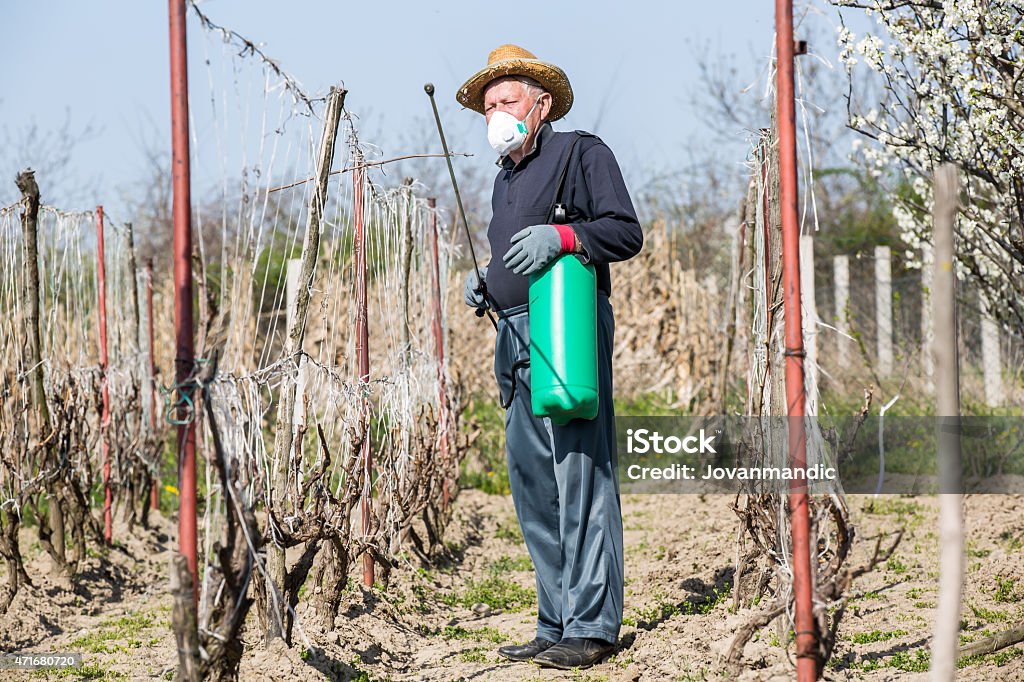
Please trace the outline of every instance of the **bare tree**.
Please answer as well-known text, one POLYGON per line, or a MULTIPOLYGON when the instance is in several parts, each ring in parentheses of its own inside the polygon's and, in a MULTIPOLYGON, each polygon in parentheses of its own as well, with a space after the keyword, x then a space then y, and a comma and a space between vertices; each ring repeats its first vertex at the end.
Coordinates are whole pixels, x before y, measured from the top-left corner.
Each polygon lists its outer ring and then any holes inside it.
MULTIPOLYGON (((474 246, 482 265, 486 263, 489 250, 486 235, 491 213, 490 195, 496 168, 488 159, 455 157, 453 162, 463 204, 474 241, 474 246)), ((469 267, 469 254, 448 171, 443 158, 423 158, 414 160, 402 168, 403 174, 411 177, 421 185, 418 192, 437 198, 443 224, 449 228, 453 243, 460 246, 461 264, 469 267)), ((398 138, 398 148, 415 152, 442 152, 433 117, 424 114, 409 128, 417 133, 403 135, 398 138)), ((441 115, 451 151, 465 149, 464 141, 475 135, 483 135, 483 130, 466 124, 470 119, 453 115, 452 109, 445 109, 441 115)))
MULTIPOLYGON (((857 136, 849 131, 845 101, 851 84, 846 72, 835 64, 837 51, 830 19, 807 6, 797 26, 798 36, 807 42, 807 53, 797 59, 797 97, 798 151, 802 187, 799 208, 804 231, 818 230, 815 243, 818 257, 826 257, 835 253, 853 254, 880 244, 895 246, 899 243, 898 228, 885 192, 879 181, 851 158, 857 136)), ((757 71, 741 69, 739 54, 716 51, 708 44, 694 45, 690 51, 699 71, 698 84, 690 89, 687 104, 706 132, 704 148, 693 155, 708 160, 699 166, 707 173, 719 173, 720 145, 734 143, 745 135, 753 142, 771 118, 772 92, 764 83, 772 74, 770 54, 761 56, 764 66, 757 71)), ((729 208, 742 196, 749 176, 744 172, 728 178, 730 191, 729 208)), ((862 96, 870 97, 878 90, 870 80, 857 76, 857 87, 862 96)))
MULTIPOLYGON (((94 203, 97 187, 97 176, 79 176, 74 173, 73 162, 80 144, 97 136, 100 130, 91 123, 81 126, 75 126, 72 121, 70 109, 66 109, 62 123, 54 129, 45 128, 34 120, 20 127, 0 126, 0 177, 13 177, 19 170, 29 167, 46 179, 47 187, 51 188, 43 200, 51 204, 72 205, 82 203, 94 203)), ((17 195, 7 182, 0 184, 0 203, 5 205, 17 200, 17 195)))

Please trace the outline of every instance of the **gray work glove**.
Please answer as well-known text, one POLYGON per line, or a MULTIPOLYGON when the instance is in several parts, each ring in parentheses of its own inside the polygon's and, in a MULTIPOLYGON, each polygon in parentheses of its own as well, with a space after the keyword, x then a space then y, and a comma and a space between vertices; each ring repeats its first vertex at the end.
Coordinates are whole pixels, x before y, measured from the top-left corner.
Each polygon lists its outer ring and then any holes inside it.
POLYGON ((556 227, 552 225, 534 225, 525 228, 511 237, 512 247, 504 254, 503 261, 507 268, 518 275, 527 275, 541 270, 563 252, 561 235, 556 227))
MULTIPOLYGON (((478 280, 476 270, 472 269, 467 275, 464 286, 464 298, 466 305, 475 308, 486 308, 487 304, 482 291, 477 291, 480 287, 480 281, 478 280)), ((487 265, 480 269, 480 276, 486 279, 487 265)))

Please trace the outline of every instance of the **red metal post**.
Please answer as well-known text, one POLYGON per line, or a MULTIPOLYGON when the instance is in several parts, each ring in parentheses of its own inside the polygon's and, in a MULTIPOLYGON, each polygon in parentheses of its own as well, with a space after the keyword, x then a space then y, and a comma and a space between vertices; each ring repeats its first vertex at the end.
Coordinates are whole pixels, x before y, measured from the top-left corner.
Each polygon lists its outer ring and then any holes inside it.
POLYGON ((175 365, 179 396, 178 420, 185 422, 178 426, 179 510, 179 544, 181 553, 186 557, 193 580, 194 592, 198 595, 196 491, 196 436, 193 411, 185 405, 185 396, 194 405, 192 387, 188 385, 194 367, 193 316, 192 306, 190 176, 186 26, 186 0, 169 0, 172 154, 172 183, 173 249, 175 288, 176 352, 175 365))
POLYGON ((99 338, 102 408, 100 427, 100 434, 104 488, 104 541, 109 545, 112 541, 112 494, 110 484, 111 466, 107 433, 110 418, 109 405, 109 393, 107 379, 108 358, 107 335, 104 232, 103 206, 96 206, 97 222, 97 270, 99 338))
MULTIPOLYGON (((150 427, 153 433, 157 433, 156 395, 154 335, 152 278, 153 274, 152 259, 148 259, 146 265, 146 292, 149 376, 150 427)), ((159 463, 159 453, 158 455, 157 470, 154 475, 151 488, 151 510, 159 510, 159 490, 160 486, 159 463)))
MULTIPOLYGON (((365 167, 360 164, 353 173, 354 193, 353 200, 354 240, 356 279, 356 346, 358 363, 359 381, 362 389, 366 389, 369 381, 366 242, 364 231, 364 189, 365 167)), ((365 429, 361 451, 364 481, 361 499, 362 533, 369 534, 372 509, 372 452, 370 446, 370 421, 368 396, 364 395, 361 400, 361 420, 365 429)), ((374 560, 371 554, 365 553, 363 557, 363 582, 365 587, 372 587, 374 580, 374 560)))
MULTIPOLYGON (((439 395, 439 426, 440 440, 439 444, 442 462, 446 471, 449 460, 449 417, 447 407, 446 391, 444 369, 444 342, 443 335, 439 264, 436 198, 428 198, 428 205, 432 211, 431 215, 434 298, 434 314, 433 327, 438 365, 439 395)), ((446 475, 442 483, 443 509, 447 510, 450 498, 449 483, 446 475)))
MULTIPOLYGON (((790 458, 794 469, 806 468, 804 364, 805 355, 802 334, 797 197, 798 192, 794 78, 794 49, 792 0, 776 0, 777 105, 778 113, 780 180, 780 202, 782 229, 786 384, 790 458)), ((809 503, 806 480, 793 477, 789 495, 793 549, 793 586, 795 601, 795 631, 797 654, 797 679, 801 682, 810 682, 817 679, 818 669, 817 634, 813 614, 811 573, 809 503)))

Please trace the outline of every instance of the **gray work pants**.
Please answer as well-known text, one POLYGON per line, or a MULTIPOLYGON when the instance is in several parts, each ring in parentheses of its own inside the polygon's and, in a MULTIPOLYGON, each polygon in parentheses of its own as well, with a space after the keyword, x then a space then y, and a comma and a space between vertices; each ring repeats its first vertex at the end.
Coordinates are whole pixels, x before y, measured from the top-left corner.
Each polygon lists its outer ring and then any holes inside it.
POLYGON ((537 636, 554 642, 564 637, 588 637, 616 643, 623 615, 623 547, 613 405, 611 360, 614 331, 613 310, 606 295, 598 294, 599 413, 594 420, 575 419, 562 426, 532 414, 529 357, 529 322, 526 304, 499 312, 494 367, 506 413, 505 424, 507 461, 512 495, 519 523, 535 569, 538 604, 537 636))

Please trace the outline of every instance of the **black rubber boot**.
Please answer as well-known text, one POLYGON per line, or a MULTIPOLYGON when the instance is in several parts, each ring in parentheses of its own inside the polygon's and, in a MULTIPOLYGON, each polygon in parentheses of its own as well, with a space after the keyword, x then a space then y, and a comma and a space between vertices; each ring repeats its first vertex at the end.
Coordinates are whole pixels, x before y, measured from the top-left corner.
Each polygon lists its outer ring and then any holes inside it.
POLYGON ((510 660, 517 661, 528 661, 534 658, 537 654, 546 650, 553 646, 556 643, 540 638, 536 638, 523 645, 508 645, 500 647, 497 651, 499 655, 510 660))
POLYGON ((600 639, 586 638, 564 638, 542 653, 535 656, 532 661, 542 666, 561 669, 586 668, 598 663, 615 649, 615 644, 600 639))

